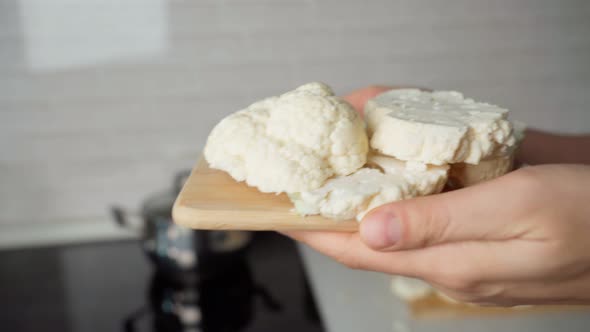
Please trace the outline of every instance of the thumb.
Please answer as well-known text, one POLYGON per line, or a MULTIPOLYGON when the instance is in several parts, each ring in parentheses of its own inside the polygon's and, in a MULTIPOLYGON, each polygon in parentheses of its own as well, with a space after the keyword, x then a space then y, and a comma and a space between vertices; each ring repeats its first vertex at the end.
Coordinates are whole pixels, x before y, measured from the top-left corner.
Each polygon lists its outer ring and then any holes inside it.
POLYGON ((364 243, 375 250, 388 251, 421 248, 449 242, 481 240, 501 240, 515 237, 523 233, 523 225, 518 225, 517 220, 522 211, 522 194, 515 190, 511 190, 512 173, 503 177, 472 187, 446 193, 390 203, 374 209, 367 214, 360 224, 360 235, 364 243))

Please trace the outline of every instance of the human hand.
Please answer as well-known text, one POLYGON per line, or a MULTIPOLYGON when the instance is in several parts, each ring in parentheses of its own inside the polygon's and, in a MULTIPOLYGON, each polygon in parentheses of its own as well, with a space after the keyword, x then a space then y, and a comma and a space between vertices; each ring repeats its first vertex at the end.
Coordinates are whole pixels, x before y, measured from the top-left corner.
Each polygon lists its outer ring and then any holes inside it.
MULTIPOLYGON (((370 212, 360 224, 360 232, 349 234, 322 232, 291 232, 285 233, 352 268, 370 270, 419 278, 423 279, 451 297, 461 301, 483 304, 507 305, 551 303, 590 303, 590 188, 590 167, 578 165, 548 165, 524 168, 494 180, 461 190, 387 204, 370 212)), ((384 88, 373 88, 369 93, 366 89, 351 95, 354 106, 365 105, 363 101, 385 90, 384 88)))

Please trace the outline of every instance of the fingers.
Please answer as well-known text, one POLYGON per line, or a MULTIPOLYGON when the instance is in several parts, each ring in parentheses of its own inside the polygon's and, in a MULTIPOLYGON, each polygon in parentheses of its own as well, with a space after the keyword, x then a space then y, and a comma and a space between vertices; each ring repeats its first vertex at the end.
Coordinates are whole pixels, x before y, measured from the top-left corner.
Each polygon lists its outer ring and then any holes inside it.
POLYGON ((417 260, 415 252, 410 251, 391 253, 384 253, 375 251, 369 248, 361 242, 358 233, 338 233, 334 232, 300 231, 295 232, 291 231, 283 234, 306 244, 312 248, 350 268, 357 269, 361 269, 413 277, 423 275, 424 271, 428 269, 427 264, 424 264, 422 260, 417 260))
POLYGON ((529 230, 529 225, 517 222, 521 219, 528 204, 522 202, 535 193, 527 193, 525 188, 521 185, 516 175, 509 175, 475 186, 447 193, 390 203, 375 209, 367 214, 360 225, 360 234, 363 241, 370 247, 376 250, 387 251, 422 248, 439 244, 460 241, 493 240, 504 240, 520 236, 529 230))
POLYGON ((354 108, 358 112, 363 115, 364 106, 368 100, 384 92, 392 89, 391 87, 381 86, 372 86, 357 90, 343 97, 343 99, 350 103, 354 108))
POLYGON ((374 85, 362 89, 356 90, 350 93, 343 97, 343 99, 350 103, 359 113, 363 114, 363 110, 365 105, 368 100, 386 91, 394 89, 402 89, 406 88, 410 89, 418 89, 426 91, 433 91, 426 88, 421 87, 401 86, 388 86, 374 85))
MULTIPOLYGON (((474 242, 455 243, 422 249, 393 252, 380 252, 372 250, 362 243, 357 233, 339 233, 308 231, 282 233, 301 242, 351 268, 368 270, 423 279, 454 290, 466 292, 473 291, 486 281, 509 277, 511 272, 507 271, 516 263, 520 264, 524 259, 511 259, 504 261, 498 253, 503 242, 488 245, 474 242)), ((517 249, 512 245, 508 245, 508 249, 517 249)))
POLYGON ((567 163, 590 164, 590 153, 578 153, 583 149, 590 149, 590 135, 582 136, 573 136, 557 135, 531 129, 527 129, 525 138, 518 150, 518 158, 529 164, 567 163))
POLYGON ((393 202, 377 208, 369 212, 362 221, 359 230, 362 240, 370 247, 375 250, 388 251, 406 249, 421 248, 451 240, 447 234, 451 221, 449 201, 445 193, 438 196, 426 197, 397 202, 393 202))
POLYGON ((430 89, 418 87, 402 87, 398 86, 394 87, 388 86, 374 85, 362 89, 356 90, 350 93, 342 98, 352 105, 354 109, 362 115, 364 114, 364 108, 367 101, 372 98, 386 91, 394 89, 413 88, 422 90, 427 91, 431 91, 430 89))

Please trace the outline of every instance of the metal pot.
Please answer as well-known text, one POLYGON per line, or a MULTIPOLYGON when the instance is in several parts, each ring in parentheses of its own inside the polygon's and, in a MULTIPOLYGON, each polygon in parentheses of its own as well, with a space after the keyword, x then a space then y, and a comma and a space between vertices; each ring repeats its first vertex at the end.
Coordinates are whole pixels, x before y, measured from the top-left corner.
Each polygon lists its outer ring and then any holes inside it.
POLYGON ((235 231, 202 231, 189 229, 178 225, 173 222, 171 213, 173 204, 189 173, 185 171, 179 173, 175 176, 172 188, 148 197, 142 205, 141 213, 130 213, 119 207, 112 207, 112 214, 115 221, 121 226, 135 230, 142 239, 142 246, 145 252, 156 268, 171 278, 187 278, 191 280, 197 277, 204 278, 219 271, 232 262, 237 255, 242 255, 252 238, 251 232, 235 231), (140 220, 134 222, 133 217, 140 220))
POLYGON ((252 233, 239 231, 207 231, 193 230, 177 225, 173 222, 171 212, 174 201, 189 173, 183 172, 176 175, 171 189, 150 196, 145 200, 139 213, 130 212, 118 207, 112 207, 112 213, 115 221, 121 226, 132 229, 140 236, 143 249, 156 268, 149 289, 149 306, 145 306, 129 315, 124 321, 125 331, 133 332, 137 331, 137 321, 150 313, 152 317, 154 331, 240 331, 247 326, 253 316, 253 308, 256 298, 260 298, 265 306, 274 311, 280 310, 280 304, 274 300, 265 288, 255 282, 245 257, 246 251, 252 239, 252 233))

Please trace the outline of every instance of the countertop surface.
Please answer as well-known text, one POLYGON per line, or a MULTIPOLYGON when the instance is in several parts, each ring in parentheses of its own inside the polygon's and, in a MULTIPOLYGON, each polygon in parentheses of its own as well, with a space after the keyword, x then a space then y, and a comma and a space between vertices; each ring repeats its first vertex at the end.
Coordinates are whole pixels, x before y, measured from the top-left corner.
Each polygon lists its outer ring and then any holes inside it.
POLYGON ((305 246, 300 245, 299 250, 303 258, 305 268, 310 278, 321 316, 327 332, 389 331, 396 332, 497 332, 501 331, 542 332, 558 331, 579 332, 590 330, 590 311, 578 312, 525 313, 506 316, 491 316, 479 317, 475 316, 463 319, 415 319, 410 316, 407 306, 390 292, 390 277, 383 274, 349 269, 337 263, 305 246))

